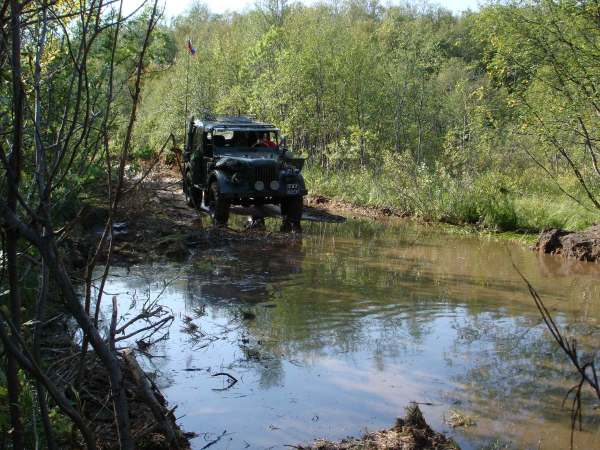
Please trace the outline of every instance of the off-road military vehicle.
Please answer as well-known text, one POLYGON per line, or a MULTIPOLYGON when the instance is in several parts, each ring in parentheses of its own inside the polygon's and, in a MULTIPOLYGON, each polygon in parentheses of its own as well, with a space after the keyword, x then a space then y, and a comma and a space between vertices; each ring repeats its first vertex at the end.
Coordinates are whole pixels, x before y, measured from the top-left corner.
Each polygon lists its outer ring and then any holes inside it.
POLYGON ((188 205, 209 211, 215 225, 226 225, 229 217, 229 209, 231 205, 252 206, 271 204, 280 205, 283 218, 282 230, 299 230, 303 209, 303 196, 307 194, 303 177, 300 172, 305 159, 293 157, 280 139, 279 130, 273 125, 256 121, 246 117, 224 117, 196 120, 192 117, 189 124, 183 158, 183 188, 188 205))

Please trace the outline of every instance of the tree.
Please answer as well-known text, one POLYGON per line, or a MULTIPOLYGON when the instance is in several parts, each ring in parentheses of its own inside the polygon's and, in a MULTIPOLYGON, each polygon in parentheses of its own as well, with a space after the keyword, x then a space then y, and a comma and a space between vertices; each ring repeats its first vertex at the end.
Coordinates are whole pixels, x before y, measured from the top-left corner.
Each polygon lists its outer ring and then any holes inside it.
MULTIPOLYGON (((0 337, 8 358, 7 371, 13 433, 13 449, 25 449, 25 444, 19 400, 20 384, 17 370, 22 370, 36 382, 48 448, 54 448, 45 400, 47 392, 54 402, 79 428, 89 449, 96 448, 95 438, 88 423, 44 372, 39 350, 39 337, 49 296, 49 284, 57 286, 68 309, 108 372, 119 440, 122 449, 133 450, 134 444, 129 425, 128 403, 113 336, 102 336, 91 310, 89 297, 82 303, 72 276, 61 256, 60 242, 65 238, 64 218, 61 206, 67 192, 78 192, 77 185, 86 184, 98 169, 106 181, 106 199, 110 213, 93 257, 88 262, 87 273, 91 274, 100 250, 112 244, 112 219, 123 190, 125 166, 128 161, 150 38, 160 16, 156 0, 148 12, 137 41, 133 64, 121 63, 116 57, 123 24, 128 20, 121 15, 121 3, 113 10, 100 2, 83 2, 75 6, 65 2, 21 2, 10 0, 0 6, 0 25, 3 37, 0 48, 3 76, 8 66, 10 83, 0 84, 3 102, 0 111, 0 122, 8 144, 0 143, 0 158, 3 170, 0 180, 2 218, 0 223, 6 255, 8 306, 0 307, 0 337), (21 327, 22 301, 22 278, 28 265, 39 272, 36 306, 32 315, 36 323, 33 342, 28 342, 21 327), (130 102, 120 102, 125 114, 121 115, 114 102, 115 86, 119 81, 130 89, 130 102), (123 69, 124 76, 116 80, 117 68, 123 69), (119 140, 112 137, 120 128, 123 132, 119 140), (34 65, 27 64, 27 55, 33 55, 34 65), (105 48, 98 44, 104 39, 105 48)), ((96 301, 96 311, 100 308, 101 294, 96 301)))
POLYGON ((598 89, 600 82, 600 31, 598 24, 600 6, 597 1, 537 0, 532 2, 518 1, 486 8, 479 19, 480 38, 488 43, 487 65, 497 84, 508 88, 510 105, 518 112, 522 135, 535 137, 539 148, 531 148, 525 143, 525 150, 540 168, 570 197, 580 203, 600 210, 600 168, 598 160, 600 156, 600 93, 598 89), (574 174, 579 189, 572 188, 561 181, 561 175, 567 172, 574 174))

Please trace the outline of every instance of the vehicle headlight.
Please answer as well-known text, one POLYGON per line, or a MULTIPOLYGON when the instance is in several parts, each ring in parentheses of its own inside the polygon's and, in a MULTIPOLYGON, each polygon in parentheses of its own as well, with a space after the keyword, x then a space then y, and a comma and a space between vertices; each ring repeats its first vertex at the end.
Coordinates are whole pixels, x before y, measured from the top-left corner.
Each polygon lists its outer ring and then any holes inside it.
POLYGON ((275 191, 279 189, 280 185, 279 181, 275 180, 274 180, 270 182, 270 189, 275 191))
POLYGON ((259 180, 260 181, 256 181, 254 185, 255 190, 259 191, 263 191, 265 186, 263 182, 259 180))

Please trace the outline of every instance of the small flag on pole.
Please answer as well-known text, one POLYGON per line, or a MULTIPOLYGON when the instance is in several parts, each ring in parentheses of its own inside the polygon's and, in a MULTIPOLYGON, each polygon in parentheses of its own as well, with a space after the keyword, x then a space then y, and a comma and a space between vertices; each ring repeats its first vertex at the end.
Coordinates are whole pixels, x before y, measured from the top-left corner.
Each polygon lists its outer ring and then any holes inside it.
POLYGON ((193 47, 192 42, 190 38, 188 38, 187 41, 187 48, 191 56, 195 55, 196 51, 197 50, 193 47))

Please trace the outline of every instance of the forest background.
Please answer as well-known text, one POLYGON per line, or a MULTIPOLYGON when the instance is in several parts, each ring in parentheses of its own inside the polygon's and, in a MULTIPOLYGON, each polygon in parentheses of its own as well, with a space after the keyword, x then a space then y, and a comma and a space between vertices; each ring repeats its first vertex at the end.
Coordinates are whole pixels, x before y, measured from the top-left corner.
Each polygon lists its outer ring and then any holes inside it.
POLYGON ((410 4, 386 7, 376 1, 325 2, 310 6, 274 0, 261 3, 245 13, 212 14, 201 3, 191 7, 188 13, 162 25, 159 40, 163 58, 144 86, 135 146, 139 156, 147 159, 172 131, 182 143, 186 110, 197 117, 207 113, 250 114, 279 126, 293 149, 308 158, 305 174, 311 192, 360 204, 386 206, 423 219, 460 224, 476 224, 489 229, 534 231, 550 227, 581 229, 598 220, 600 176, 597 166, 600 93, 600 7, 596 1, 545 1, 497 3, 457 16, 437 6, 410 4), (185 46, 189 37, 197 53, 191 55, 185 46))

